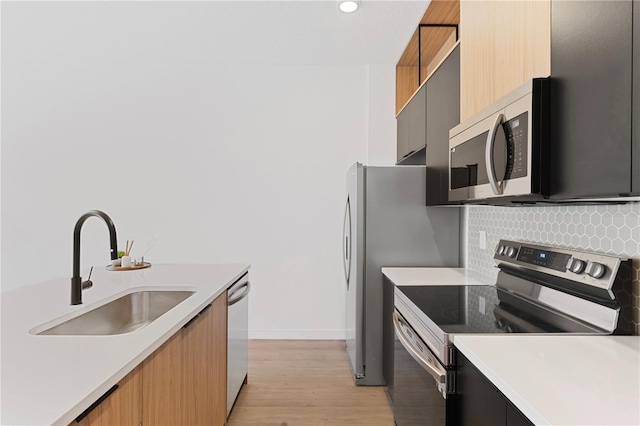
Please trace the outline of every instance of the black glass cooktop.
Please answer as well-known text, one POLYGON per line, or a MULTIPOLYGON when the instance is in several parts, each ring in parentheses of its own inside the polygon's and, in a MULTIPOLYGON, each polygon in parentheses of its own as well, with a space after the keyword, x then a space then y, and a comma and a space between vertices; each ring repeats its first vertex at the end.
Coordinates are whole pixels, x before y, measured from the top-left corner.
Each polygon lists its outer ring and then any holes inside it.
POLYGON ((587 332, 591 330, 580 323, 569 321, 565 318, 560 318, 555 314, 535 305, 530 304, 494 286, 399 286, 398 289, 419 309, 444 332, 449 334, 464 333, 550 333, 587 332))

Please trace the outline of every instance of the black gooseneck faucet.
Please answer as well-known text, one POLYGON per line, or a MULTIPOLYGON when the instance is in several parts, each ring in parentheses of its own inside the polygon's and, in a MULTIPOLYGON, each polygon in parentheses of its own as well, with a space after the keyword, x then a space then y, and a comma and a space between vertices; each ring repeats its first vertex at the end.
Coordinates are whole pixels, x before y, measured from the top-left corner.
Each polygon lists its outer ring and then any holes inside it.
POLYGON ((91 210, 80 217, 77 222, 74 229, 73 248, 73 274, 71 280, 71 305, 75 305, 82 304, 82 290, 91 287, 92 283, 88 280, 83 283, 80 274, 80 235, 83 224, 88 218, 94 216, 102 218, 105 222, 109 230, 110 240, 111 260, 118 259, 117 240, 115 225, 109 216, 104 212, 97 210, 91 210))

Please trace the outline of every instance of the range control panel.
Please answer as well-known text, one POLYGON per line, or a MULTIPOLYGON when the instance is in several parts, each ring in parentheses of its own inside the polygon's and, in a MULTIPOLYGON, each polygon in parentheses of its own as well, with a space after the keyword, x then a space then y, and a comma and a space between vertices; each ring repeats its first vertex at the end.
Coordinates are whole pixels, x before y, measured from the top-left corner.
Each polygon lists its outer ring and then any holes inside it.
POLYGON ((517 259, 519 261, 552 269, 559 271, 565 271, 566 269, 567 263, 571 257, 571 255, 556 252, 549 250, 543 250, 522 245, 518 252, 517 259))
POLYGON ((506 240, 500 240, 494 253, 494 260, 498 266, 505 263, 542 272, 603 289, 611 289, 620 265, 624 259, 618 257, 555 247, 542 246, 529 243, 506 240))

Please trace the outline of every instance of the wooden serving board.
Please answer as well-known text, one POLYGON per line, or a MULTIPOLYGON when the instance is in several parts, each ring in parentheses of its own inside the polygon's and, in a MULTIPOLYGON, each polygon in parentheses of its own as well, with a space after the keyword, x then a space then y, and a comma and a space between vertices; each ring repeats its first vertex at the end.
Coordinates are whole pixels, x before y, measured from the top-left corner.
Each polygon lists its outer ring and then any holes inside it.
POLYGON ((142 264, 138 265, 133 265, 130 267, 115 266, 111 265, 106 266, 106 270, 111 271, 129 271, 134 270, 143 269, 151 267, 151 263, 147 262, 143 262, 142 264))

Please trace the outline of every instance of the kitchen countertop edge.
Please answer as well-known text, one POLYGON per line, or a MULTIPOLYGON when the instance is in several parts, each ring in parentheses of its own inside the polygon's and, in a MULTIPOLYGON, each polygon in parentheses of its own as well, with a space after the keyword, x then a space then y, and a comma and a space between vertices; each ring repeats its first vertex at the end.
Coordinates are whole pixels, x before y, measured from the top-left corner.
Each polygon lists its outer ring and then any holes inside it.
POLYGON ((396 286, 446 285, 495 285, 495 279, 468 268, 454 267, 383 267, 380 272, 396 286))

